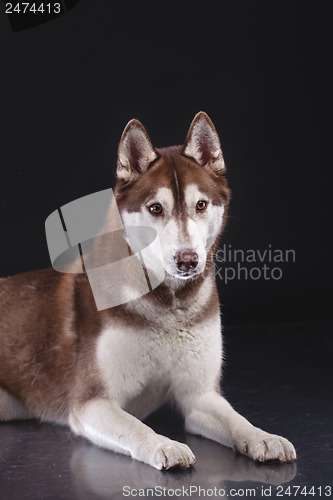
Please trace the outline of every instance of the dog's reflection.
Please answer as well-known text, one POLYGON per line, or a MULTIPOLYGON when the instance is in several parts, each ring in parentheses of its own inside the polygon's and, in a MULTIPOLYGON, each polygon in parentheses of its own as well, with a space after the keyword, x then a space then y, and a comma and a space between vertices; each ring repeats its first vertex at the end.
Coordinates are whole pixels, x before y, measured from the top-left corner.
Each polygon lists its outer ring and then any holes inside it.
MULTIPOLYGON (((195 467, 186 471, 159 471, 142 463, 125 456, 103 450, 84 442, 77 443, 71 458, 71 469, 76 487, 80 498, 85 498, 87 492, 94 494, 101 498, 124 498, 134 488, 139 496, 138 490, 156 487, 170 489, 188 488, 195 486, 207 489, 217 487, 217 489, 227 489, 225 481, 236 483, 253 482, 265 485, 274 485, 283 484, 290 481, 295 477, 297 470, 297 463, 281 464, 258 464, 243 456, 237 454, 233 451, 212 441, 191 435, 186 435, 186 442, 195 454, 197 459, 195 467)), ((237 487, 244 487, 240 483, 237 487)), ((236 487, 233 483, 231 487, 236 487)))

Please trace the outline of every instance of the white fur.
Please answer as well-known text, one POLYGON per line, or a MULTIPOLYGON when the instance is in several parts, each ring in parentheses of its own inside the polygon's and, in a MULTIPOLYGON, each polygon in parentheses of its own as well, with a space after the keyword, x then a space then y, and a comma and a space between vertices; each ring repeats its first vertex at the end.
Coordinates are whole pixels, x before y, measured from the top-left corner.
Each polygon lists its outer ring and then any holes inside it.
POLYGON ((205 211, 201 213, 196 211, 196 203, 201 200, 206 200, 206 195, 202 193, 197 185, 193 183, 186 187, 185 192, 185 200, 187 211, 187 224, 177 221, 172 215, 175 202, 171 189, 165 187, 158 189, 156 196, 150 199, 142 209, 138 212, 133 212, 123 211, 121 215, 125 226, 147 226, 152 227, 157 231, 161 247, 163 264, 166 272, 173 276, 179 276, 180 278, 175 261, 175 256, 180 250, 189 249, 198 254, 199 259, 195 274, 200 274, 206 266, 206 257, 220 230, 222 223, 224 210, 224 206, 214 205, 207 199, 207 207, 205 211), (149 211, 149 206, 154 203, 160 203, 163 209, 164 215, 160 217, 152 215, 149 211))
MULTIPOLYGON (((98 367, 106 389, 105 397, 90 401, 80 411, 71 415, 70 422, 73 430, 84 435, 96 444, 109 449, 126 454, 160 469, 180 465, 186 468, 195 462, 195 457, 187 446, 157 434, 139 420, 143 418, 166 401, 176 401, 185 416, 185 426, 188 431, 213 439, 227 446, 232 447, 256 460, 262 461, 275 458, 285 461, 296 457, 294 446, 284 438, 269 434, 253 426, 235 411, 225 399, 216 392, 222 358, 222 351, 219 313, 198 324, 192 323, 184 312, 177 312, 173 315, 166 312, 159 316, 159 321, 146 329, 123 327, 111 323, 102 333, 97 344, 96 355, 98 367)), ((150 315, 156 316, 156 311, 150 309, 150 315)))
MULTIPOLYGON (((180 309, 175 308, 175 314, 171 314, 164 310, 164 314, 159 314, 159 322, 153 322, 151 327, 143 330, 135 327, 122 328, 113 321, 100 335, 96 350, 97 365, 105 388, 107 399, 99 399, 85 405, 80 412, 71 414, 70 422, 73 430, 84 435, 97 444, 112 450, 128 454, 159 469, 168 468, 179 463, 186 467, 196 462, 194 456, 187 446, 169 440, 163 436, 158 435, 134 417, 142 419, 166 401, 176 401, 180 407, 187 393, 198 394, 205 393, 207 387, 214 388, 221 364, 221 348, 220 319, 218 314, 205 323, 194 325, 194 319, 197 311, 194 305, 188 316, 180 309), (164 454, 168 459, 163 461, 164 454)), ((212 288, 211 278, 206 278, 198 295, 203 295, 200 306, 209 299, 212 288)), ((147 317, 156 316, 156 311, 146 304, 147 317)))
POLYGON ((198 325, 189 324, 188 316, 179 312, 174 315, 163 314, 159 322, 143 330, 134 326, 125 328, 113 324, 104 330, 99 339, 96 351, 99 369, 109 398, 118 401, 119 405, 142 419, 167 400, 174 399, 180 403, 188 392, 188 386, 192 387, 194 378, 197 393, 206 392, 206 386, 214 388, 221 364, 221 346, 220 323, 219 314, 198 325))
POLYGON ((157 190, 156 197, 155 197, 148 201, 147 204, 148 206, 152 205, 157 199, 163 206, 164 211, 169 215, 171 215, 174 205, 175 202, 173 194, 170 188, 162 187, 157 190))
POLYGON ((189 184, 185 190, 185 198, 189 217, 187 231, 190 237, 191 248, 193 248, 199 256, 199 265, 198 272, 200 272, 204 269, 206 262, 206 256, 219 233, 222 223, 224 211, 224 206, 213 205, 210 200, 206 200, 205 194, 201 192, 196 184, 189 184), (207 209, 202 213, 196 213, 193 209, 199 200, 207 201, 207 209))

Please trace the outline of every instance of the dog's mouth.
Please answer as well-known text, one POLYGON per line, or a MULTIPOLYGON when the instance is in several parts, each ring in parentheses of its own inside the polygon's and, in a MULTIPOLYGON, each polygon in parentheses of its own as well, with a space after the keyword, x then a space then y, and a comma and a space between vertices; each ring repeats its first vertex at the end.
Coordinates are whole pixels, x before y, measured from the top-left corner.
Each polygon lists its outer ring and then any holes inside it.
POLYGON ((172 273, 172 276, 182 279, 186 280, 194 277, 201 273, 197 271, 177 271, 172 273))

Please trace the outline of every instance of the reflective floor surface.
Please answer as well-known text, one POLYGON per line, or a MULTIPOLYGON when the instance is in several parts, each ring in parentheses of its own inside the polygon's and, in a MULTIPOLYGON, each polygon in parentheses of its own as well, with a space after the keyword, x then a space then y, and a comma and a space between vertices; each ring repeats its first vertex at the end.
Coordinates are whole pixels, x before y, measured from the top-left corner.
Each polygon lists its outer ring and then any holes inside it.
POLYGON ((184 433, 182 418, 171 410, 164 407, 146 421, 157 431, 175 439, 186 442, 197 456, 197 463, 193 469, 186 471, 159 471, 127 457, 100 449, 75 436, 65 427, 31 421, 0 424, 0 500, 33 499, 63 499, 82 500, 136 498, 219 498, 228 497, 315 498, 332 496, 333 482, 333 425, 332 368, 331 355, 333 348, 332 325, 312 324, 231 328, 225 330, 226 364, 223 377, 223 392, 232 405, 252 422, 268 431, 283 435, 294 443, 299 457, 295 462, 287 464, 258 464, 212 441, 184 433))

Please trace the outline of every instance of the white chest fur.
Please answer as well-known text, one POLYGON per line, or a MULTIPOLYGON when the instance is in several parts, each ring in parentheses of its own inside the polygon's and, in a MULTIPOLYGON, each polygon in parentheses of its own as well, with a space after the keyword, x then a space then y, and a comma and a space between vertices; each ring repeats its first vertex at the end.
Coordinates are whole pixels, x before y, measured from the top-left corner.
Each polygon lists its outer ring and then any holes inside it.
POLYGON ((165 318, 159 317, 159 323, 152 322, 149 328, 141 329, 110 324, 102 333, 97 344, 96 356, 98 365, 106 391, 108 396, 118 401, 123 408, 141 418, 148 414, 168 399, 181 399, 183 393, 214 385, 221 366, 221 335, 219 314, 214 315, 195 325, 188 323, 186 313, 179 311, 173 313, 165 314, 165 318))

